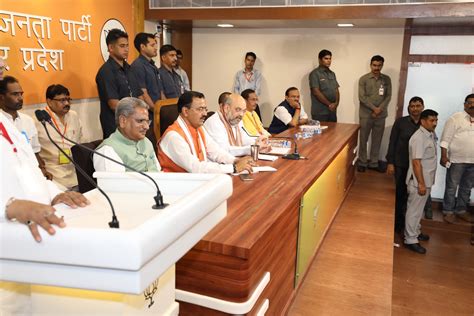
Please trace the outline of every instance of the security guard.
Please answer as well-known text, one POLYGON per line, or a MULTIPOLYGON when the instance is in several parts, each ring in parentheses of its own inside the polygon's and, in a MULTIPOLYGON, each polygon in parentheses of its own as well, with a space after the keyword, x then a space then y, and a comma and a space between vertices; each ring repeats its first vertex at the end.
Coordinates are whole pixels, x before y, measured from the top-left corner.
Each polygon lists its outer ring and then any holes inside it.
POLYGON ((405 246, 412 251, 422 254, 426 253, 426 249, 419 244, 419 241, 425 241, 429 240, 429 236, 421 233, 420 228, 420 223, 426 201, 430 193, 431 187, 434 184, 437 165, 437 149, 436 145, 437 139, 434 131, 436 127, 438 119, 438 113, 432 110, 428 109, 422 112, 420 116, 420 128, 414 133, 409 142, 409 158, 410 164, 407 176, 408 198, 405 227, 405 246))

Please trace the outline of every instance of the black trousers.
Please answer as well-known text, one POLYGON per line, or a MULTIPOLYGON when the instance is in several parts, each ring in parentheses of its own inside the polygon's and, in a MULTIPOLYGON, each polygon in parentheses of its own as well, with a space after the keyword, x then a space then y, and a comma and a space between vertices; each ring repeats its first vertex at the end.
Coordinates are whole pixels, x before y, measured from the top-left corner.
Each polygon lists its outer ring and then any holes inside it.
POLYGON ((407 190, 406 179, 408 168, 404 168, 395 166, 395 175, 394 173, 396 189, 395 206, 395 232, 400 233, 404 233, 405 223, 405 217, 407 206, 408 193, 407 190))

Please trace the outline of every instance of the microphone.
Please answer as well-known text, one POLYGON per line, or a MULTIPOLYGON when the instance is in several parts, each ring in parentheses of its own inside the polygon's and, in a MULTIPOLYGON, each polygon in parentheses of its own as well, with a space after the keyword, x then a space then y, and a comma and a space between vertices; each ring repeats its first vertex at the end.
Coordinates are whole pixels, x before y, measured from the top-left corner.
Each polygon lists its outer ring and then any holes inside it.
POLYGON ((250 137, 253 138, 257 138, 260 136, 256 136, 250 135, 244 127, 243 125, 242 127, 241 127, 244 132, 250 137))
POLYGON ((145 173, 123 163, 109 157, 101 153, 91 149, 69 139, 58 130, 52 123, 50 115, 47 111, 43 110, 38 110, 35 112, 41 111, 40 117, 39 119, 37 115, 38 120, 48 122, 58 134, 68 141, 86 150, 124 167, 138 173, 147 178, 151 180, 154 184, 156 188, 157 194, 154 198, 156 204, 151 207, 154 209, 162 209, 169 205, 168 203, 164 203, 162 194, 160 190, 158 185, 154 179, 145 173))
POLYGON ((294 144, 295 144, 294 148, 294 152, 290 154, 287 154, 281 157, 284 159, 295 160, 304 159, 303 156, 302 158, 298 152, 297 145, 296 133, 293 137, 294 139, 294 144))
POLYGON ((105 196, 111 208, 112 212, 112 221, 108 223, 110 228, 119 228, 119 222, 116 216, 114 208, 112 203, 109 197, 81 167, 55 142, 53 141, 47 128, 46 123, 47 122, 51 124, 51 117, 46 111, 42 110, 36 110, 35 112, 36 118, 40 121, 44 128, 49 139, 58 150, 73 163, 76 168, 85 178, 90 184, 97 188, 100 193, 105 196))

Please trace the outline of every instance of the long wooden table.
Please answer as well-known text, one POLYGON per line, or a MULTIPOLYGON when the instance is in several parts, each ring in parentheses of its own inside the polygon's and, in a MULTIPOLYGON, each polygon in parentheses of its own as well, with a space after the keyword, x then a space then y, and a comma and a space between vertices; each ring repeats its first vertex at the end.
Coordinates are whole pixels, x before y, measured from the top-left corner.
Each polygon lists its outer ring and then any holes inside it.
MULTIPOLYGON (((358 126, 354 124, 324 123, 330 127, 312 138, 298 141, 299 153, 309 159, 296 161, 280 159, 267 164, 277 168, 278 172, 254 174, 255 181, 241 181, 239 177, 233 178, 234 192, 228 203, 228 216, 211 231, 176 264, 176 285, 177 289, 231 302, 244 302, 249 299, 266 272, 270 272, 270 280, 249 314, 257 314, 264 304, 268 304, 267 315, 278 315, 286 312, 291 302, 335 215, 354 179, 358 126)), ((225 313, 180 301, 180 315, 220 315, 225 313)), ((289 130, 278 136, 291 136, 296 130, 289 130)))

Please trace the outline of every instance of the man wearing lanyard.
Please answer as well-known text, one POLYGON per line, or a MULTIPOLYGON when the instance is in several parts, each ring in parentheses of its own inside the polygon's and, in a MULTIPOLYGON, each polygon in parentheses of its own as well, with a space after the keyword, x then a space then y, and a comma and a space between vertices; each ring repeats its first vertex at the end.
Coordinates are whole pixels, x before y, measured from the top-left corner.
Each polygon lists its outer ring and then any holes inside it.
MULTIPOLYGON (((81 143, 82 139, 82 129, 80 120, 76 112, 71 110, 71 101, 69 89, 59 84, 48 86, 46 93, 46 100, 47 104, 45 109, 49 114, 55 127, 62 134, 73 141, 81 143)), ((53 176, 52 180, 70 190, 77 190, 78 185, 75 168, 66 156, 59 151, 49 139, 43 127, 39 121, 35 121, 41 146, 40 156, 45 163, 45 167, 53 176)), ((71 148, 73 144, 67 141, 48 125, 48 130, 52 139, 69 155, 71 155, 71 148)))
POLYGON ((233 91, 238 94, 240 94, 247 89, 251 89, 255 91, 257 95, 261 95, 261 84, 262 76, 259 70, 254 69, 254 65, 257 58, 255 53, 251 52, 247 52, 245 56, 245 68, 237 72, 234 79, 233 91))
POLYGON ((31 146, 36 156, 40 168, 46 178, 51 179, 52 175, 44 168, 44 163, 39 155, 41 148, 38 139, 38 132, 35 126, 34 120, 29 116, 18 111, 23 108, 23 91, 17 79, 11 76, 6 76, 0 83, 0 103, 1 111, 11 122, 23 136, 31 146))
MULTIPOLYGON (((254 67, 257 57, 254 52, 247 52, 244 60, 245 68, 237 72, 234 78, 233 91, 238 94, 242 94, 244 90, 250 89, 254 91, 257 97, 261 95, 261 86, 262 76, 260 71, 254 67)), ((257 103, 255 110, 261 121, 261 115, 259 107, 257 103)))
POLYGON ((119 100, 125 97, 134 97, 143 98, 143 93, 134 74, 130 70, 130 66, 126 60, 128 57, 129 49, 128 34, 119 29, 111 29, 107 35, 106 42, 110 56, 106 63, 103 64, 96 75, 96 82, 101 105, 100 118, 104 139, 114 132, 116 128, 114 112, 119 100))

